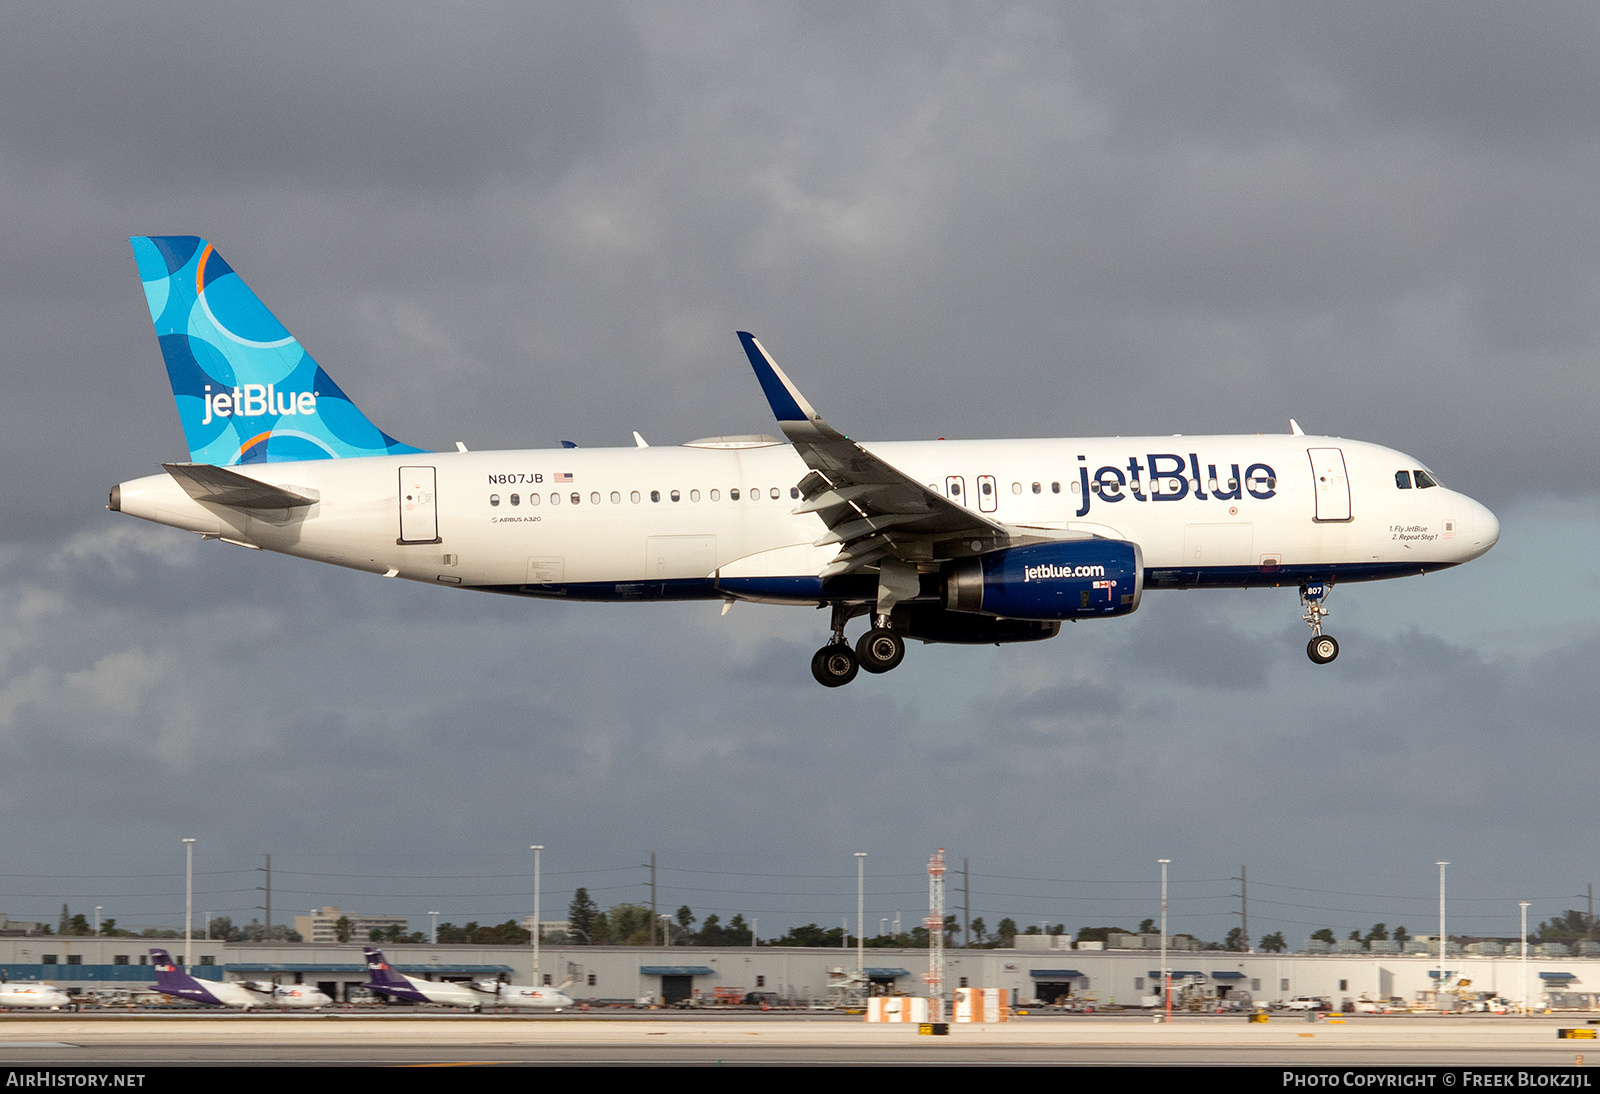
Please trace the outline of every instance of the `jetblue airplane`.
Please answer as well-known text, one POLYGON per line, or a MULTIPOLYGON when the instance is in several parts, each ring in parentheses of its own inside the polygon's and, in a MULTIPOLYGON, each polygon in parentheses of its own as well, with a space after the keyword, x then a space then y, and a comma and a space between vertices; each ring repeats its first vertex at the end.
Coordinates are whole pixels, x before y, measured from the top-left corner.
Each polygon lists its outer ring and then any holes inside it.
POLYGON ((1126 615, 1138 609, 1145 589, 1297 586, 1313 663, 1334 661, 1339 643, 1322 629, 1334 585, 1427 573, 1477 558, 1496 543, 1500 524, 1485 506, 1445 486, 1421 460, 1378 444, 1305 434, 1292 420, 1291 434, 863 443, 828 426, 752 334, 738 336, 787 441, 764 435, 711 437, 668 448, 586 449, 431 452, 399 442, 372 423, 204 239, 138 236, 131 241, 189 448, 189 459, 112 488, 108 508, 231 543, 420 582, 527 597, 620 602, 679 600, 747 601, 831 608, 832 636, 811 660, 814 678, 830 688, 899 666, 908 640, 974 644, 1024 642, 1054 637, 1064 622, 1126 615), (852 647, 845 628, 855 616, 868 616, 867 630, 852 647))
POLYGON ((158 981, 151 989, 166 995, 205 1005, 248 1009, 264 1006, 303 1008, 319 1008, 332 1004, 330 997, 318 989, 299 985, 276 985, 264 982, 201 981, 191 976, 175 963, 165 949, 152 948, 149 952, 158 981))

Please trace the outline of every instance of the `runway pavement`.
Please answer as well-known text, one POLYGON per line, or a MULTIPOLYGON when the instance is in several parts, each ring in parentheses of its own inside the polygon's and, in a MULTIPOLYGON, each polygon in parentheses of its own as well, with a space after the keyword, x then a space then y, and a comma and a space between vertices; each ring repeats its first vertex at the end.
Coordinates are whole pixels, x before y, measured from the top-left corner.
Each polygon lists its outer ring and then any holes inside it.
POLYGON ((1157 1024, 1148 1016, 1028 1016, 998 1025, 951 1025, 948 1037, 920 1036, 915 1025, 884 1025, 831 1015, 752 1015, 733 1018, 555 1015, 506 1017, 457 1015, 372 1016, 368 1014, 222 1015, 180 1013, 144 1014, 0 1014, 0 1065, 97 1066, 179 1064, 241 1065, 486 1063, 491 1064, 863 1065, 1040 1064, 1250 1065, 1572 1066, 1588 1047, 1589 1064, 1600 1063, 1600 1042, 1557 1040, 1558 1027, 1585 1027, 1585 1018, 1438 1017, 1384 1016, 1308 1023, 1296 1017, 1249 1025, 1240 1017, 1181 1017, 1171 1025, 1157 1024))

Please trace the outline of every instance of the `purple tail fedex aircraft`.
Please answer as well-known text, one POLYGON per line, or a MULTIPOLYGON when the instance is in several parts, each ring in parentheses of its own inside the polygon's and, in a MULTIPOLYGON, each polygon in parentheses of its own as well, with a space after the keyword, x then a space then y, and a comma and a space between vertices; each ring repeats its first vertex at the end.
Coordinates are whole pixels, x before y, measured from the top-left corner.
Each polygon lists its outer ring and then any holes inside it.
POLYGON ((300 985, 277 985, 267 982, 201 981, 191 976, 175 963, 165 949, 152 948, 149 952, 157 978, 154 990, 171 997, 183 999, 203 1005, 241 1008, 247 1010, 254 1007, 269 1006, 304 1008, 317 1008, 331 1005, 332 999, 317 988, 300 985))
POLYGON ((1332 662, 1339 645, 1322 627, 1334 585, 1422 574, 1473 560, 1495 545, 1500 525, 1488 508, 1448 487, 1419 459, 1377 444, 1306 434, 1186 436, 863 443, 827 425, 752 334, 737 335, 787 441, 764 435, 711 437, 665 448, 575 449, 429 452, 397 441, 370 422, 206 241, 193 237, 136 237, 131 241, 188 445, 189 459, 112 488, 109 509, 228 542, 430 584, 538 598, 621 602, 704 599, 831 607, 831 638, 811 659, 814 678, 832 688, 900 665, 908 641, 995 644, 1051 638, 1064 622, 1122 616, 1137 610, 1147 589, 1285 586, 1298 589, 1313 663, 1332 662), (852 647, 845 629, 859 615, 869 626, 852 647))

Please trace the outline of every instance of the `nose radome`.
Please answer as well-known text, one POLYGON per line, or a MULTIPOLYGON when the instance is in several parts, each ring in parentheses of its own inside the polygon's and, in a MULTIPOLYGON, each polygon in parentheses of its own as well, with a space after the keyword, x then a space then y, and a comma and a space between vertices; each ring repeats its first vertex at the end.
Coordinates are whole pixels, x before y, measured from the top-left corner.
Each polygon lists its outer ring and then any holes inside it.
POLYGON ((1498 541, 1501 531, 1501 525, 1496 517, 1487 507, 1472 499, 1470 503, 1469 518, 1471 522, 1468 542, 1471 546, 1467 558, 1476 558, 1490 550, 1498 541))

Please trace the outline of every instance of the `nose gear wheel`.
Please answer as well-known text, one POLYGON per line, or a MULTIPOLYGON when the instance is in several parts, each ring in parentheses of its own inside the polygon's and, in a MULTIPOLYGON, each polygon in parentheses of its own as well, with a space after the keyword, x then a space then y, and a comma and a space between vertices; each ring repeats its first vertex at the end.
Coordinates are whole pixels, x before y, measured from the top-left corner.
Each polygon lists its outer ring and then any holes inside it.
POLYGON ((1322 620, 1329 612, 1325 601, 1331 593, 1333 586, 1331 581, 1302 584, 1299 591, 1303 610, 1303 620, 1311 627, 1313 636, 1307 646, 1307 656, 1314 664, 1328 664, 1338 656, 1339 648, 1337 640, 1322 633, 1322 620))

